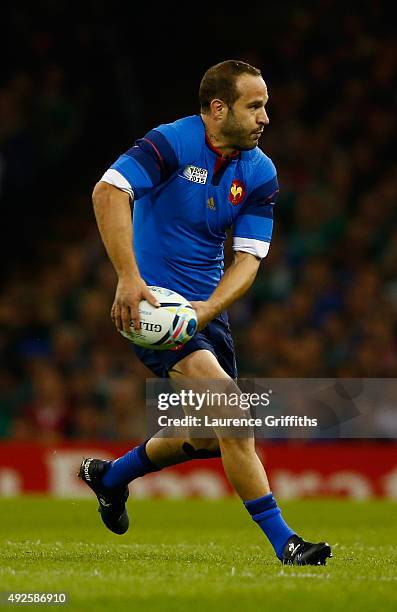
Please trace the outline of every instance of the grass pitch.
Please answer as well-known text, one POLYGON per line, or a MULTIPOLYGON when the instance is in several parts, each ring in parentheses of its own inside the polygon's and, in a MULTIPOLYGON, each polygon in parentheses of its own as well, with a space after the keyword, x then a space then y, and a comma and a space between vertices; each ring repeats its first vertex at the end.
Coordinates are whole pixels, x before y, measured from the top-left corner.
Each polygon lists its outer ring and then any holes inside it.
POLYGON ((281 503, 286 520, 306 538, 312 540, 327 539, 333 547, 334 556, 325 567, 284 567, 276 560, 269 544, 237 499, 218 501, 191 500, 187 501, 129 501, 129 510, 132 524, 126 536, 115 536, 103 527, 96 509, 96 500, 54 500, 42 496, 0 500, 0 591, 35 592, 68 592, 69 602, 66 606, 29 606, 36 608, 113 612, 130 611, 182 612, 237 610, 244 612, 274 610, 397 610, 397 503, 383 501, 361 502, 324 500, 281 503))

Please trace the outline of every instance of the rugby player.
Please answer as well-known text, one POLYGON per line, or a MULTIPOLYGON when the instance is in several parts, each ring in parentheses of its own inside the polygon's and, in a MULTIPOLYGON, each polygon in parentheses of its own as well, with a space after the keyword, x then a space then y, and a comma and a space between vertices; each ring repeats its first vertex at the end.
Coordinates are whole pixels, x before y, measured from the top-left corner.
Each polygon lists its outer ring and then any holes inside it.
MULTIPOLYGON (((278 190, 276 167, 257 145, 269 120, 266 110, 268 91, 260 70, 242 61, 228 60, 209 68, 202 78, 199 91, 200 113, 152 129, 110 167, 95 186, 93 194, 94 211, 101 236, 119 279, 110 316, 119 330, 129 331, 131 322, 139 328, 138 304, 145 299, 156 307, 157 301, 147 285, 158 285, 179 292, 193 304, 198 318, 198 333, 179 350, 155 351, 133 345, 137 356, 156 376, 177 379, 237 379, 235 354, 226 309, 246 292, 254 281, 261 261, 268 253, 273 227, 273 210, 278 190), (224 244, 228 227, 233 227, 234 262, 223 271, 224 244), (134 203, 133 222, 130 210, 134 203)), ((82 460, 79 475, 98 497, 100 514, 105 525, 114 533, 123 534, 128 530, 129 522, 126 506, 129 482, 148 473, 188 460, 221 456, 226 475, 251 516, 270 541, 279 560, 284 564, 323 565, 332 553, 327 542, 309 543, 287 525, 271 491, 264 467, 256 454, 254 437, 219 436, 209 439, 189 439, 152 437, 113 462, 90 458, 82 460)))

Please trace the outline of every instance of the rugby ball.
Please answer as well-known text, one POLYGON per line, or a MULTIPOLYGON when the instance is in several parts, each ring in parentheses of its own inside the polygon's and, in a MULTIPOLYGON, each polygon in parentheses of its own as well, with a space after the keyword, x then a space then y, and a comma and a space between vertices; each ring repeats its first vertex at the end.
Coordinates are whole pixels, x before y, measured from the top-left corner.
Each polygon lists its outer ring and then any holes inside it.
POLYGON ((123 336, 137 345, 146 348, 157 350, 167 350, 179 348, 193 337, 197 329, 197 319, 195 310, 183 296, 171 290, 156 286, 148 287, 160 303, 160 307, 156 307, 144 300, 140 301, 139 312, 141 326, 139 330, 135 330, 131 321, 130 332, 119 331, 123 336))

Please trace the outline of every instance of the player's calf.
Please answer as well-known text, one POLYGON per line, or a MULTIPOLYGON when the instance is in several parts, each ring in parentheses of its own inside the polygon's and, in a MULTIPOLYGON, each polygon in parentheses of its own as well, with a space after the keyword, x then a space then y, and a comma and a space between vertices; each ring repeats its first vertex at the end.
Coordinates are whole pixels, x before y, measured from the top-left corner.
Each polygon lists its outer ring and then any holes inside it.
POLYGON ((266 474, 263 466, 255 452, 253 438, 226 438, 219 440, 225 470, 236 491, 240 496, 252 518, 268 538, 279 560, 284 564, 303 565, 324 565, 332 555, 329 544, 322 542, 315 544, 307 542, 297 535, 295 531, 291 529, 284 519, 273 495, 270 491, 266 474))

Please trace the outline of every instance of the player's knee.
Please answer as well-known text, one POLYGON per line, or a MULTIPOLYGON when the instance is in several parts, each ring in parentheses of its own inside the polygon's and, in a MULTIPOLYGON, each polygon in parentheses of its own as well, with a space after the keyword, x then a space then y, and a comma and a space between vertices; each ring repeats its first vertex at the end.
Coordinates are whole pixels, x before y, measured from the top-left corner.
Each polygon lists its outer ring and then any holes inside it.
POLYGON ((218 440, 216 439, 198 439, 190 438, 184 442, 182 446, 183 450, 187 456, 191 459, 203 459, 219 457, 221 456, 218 440))
POLYGON ((230 378, 222 368, 214 355, 208 350, 203 349, 194 352, 181 359, 169 372, 170 378, 178 378, 182 376, 186 378, 197 379, 221 379, 223 378, 228 379, 230 378))

